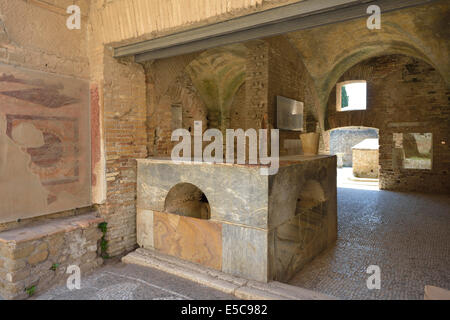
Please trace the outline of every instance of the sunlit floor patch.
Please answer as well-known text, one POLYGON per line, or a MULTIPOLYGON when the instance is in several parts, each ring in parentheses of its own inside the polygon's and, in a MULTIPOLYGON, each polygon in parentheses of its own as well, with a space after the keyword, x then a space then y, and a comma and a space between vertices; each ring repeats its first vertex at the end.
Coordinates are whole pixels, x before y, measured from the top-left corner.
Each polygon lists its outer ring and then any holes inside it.
POLYGON ((337 168, 337 188, 346 188, 366 190, 370 190, 379 191, 379 183, 378 179, 362 178, 358 178, 353 176, 352 167, 346 167, 342 168, 337 168))

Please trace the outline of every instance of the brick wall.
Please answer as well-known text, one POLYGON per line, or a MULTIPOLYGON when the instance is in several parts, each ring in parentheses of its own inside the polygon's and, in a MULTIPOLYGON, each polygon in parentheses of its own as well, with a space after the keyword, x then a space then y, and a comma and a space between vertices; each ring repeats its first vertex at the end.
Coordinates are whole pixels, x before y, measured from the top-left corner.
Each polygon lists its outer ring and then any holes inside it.
POLYGON ((439 72, 423 61, 401 55, 389 55, 370 59, 362 62, 351 68, 340 78, 338 82, 350 80, 367 80, 367 111, 354 111, 336 112, 335 89, 330 95, 328 106, 328 122, 332 128, 348 126, 363 126, 379 128, 380 144, 380 185, 381 189, 429 192, 450 192, 450 149, 449 145, 450 123, 449 91, 439 72), (429 170, 398 169, 393 167, 393 133, 433 133, 433 169, 429 170))
POLYGON ((146 78, 147 96, 147 147, 149 156, 170 156, 172 148, 176 143, 171 141, 172 127, 172 106, 177 106, 182 108, 182 127, 193 132, 194 125, 194 121, 201 120, 205 130, 207 123, 205 105, 199 96, 191 80, 185 71, 186 66, 197 57, 198 53, 158 60, 151 63, 144 64, 146 78))
POLYGON ((103 259, 99 257, 99 248, 98 243, 103 234, 97 226, 103 220, 92 213, 79 216, 42 222, 25 229, 16 229, 0 233, 0 296, 6 299, 15 299, 26 298, 35 292, 41 293, 53 285, 65 282, 73 270, 68 275, 66 272, 68 267, 72 265, 79 266, 82 277, 103 263, 103 259))
MULTIPOLYGON (((304 130, 315 131, 316 120, 314 111, 317 102, 311 78, 296 51, 284 36, 246 42, 247 58, 245 67, 246 77, 245 82, 236 93, 232 102, 230 128, 236 129, 261 128, 276 128, 276 96, 279 95, 305 102, 305 115, 304 130)), ((205 105, 185 71, 186 66, 201 53, 197 53, 160 60, 145 64, 147 88, 147 114, 148 154, 152 156, 169 156, 174 143, 170 141, 172 130, 171 122, 172 118, 171 105, 180 105, 183 110, 183 129, 193 129, 193 120, 202 120, 205 131, 207 123, 207 111, 205 105)), ((299 132, 287 131, 282 131, 280 138, 281 155, 286 154, 283 144, 284 139, 299 139, 299 132)))
POLYGON ((245 97, 245 104, 241 107, 245 110, 243 116, 242 126, 244 129, 253 128, 257 129, 261 128, 270 128, 268 120, 268 101, 267 101, 269 86, 268 87, 269 71, 269 47, 266 41, 253 41, 246 43, 248 50, 246 68, 246 79, 244 84, 246 96, 245 97))
MULTIPOLYGON (((284 36, 269 38, 266 40, 269 46, 269 68, 268 95, 268 109, 269 121, 274 128, 276 128, 277 96, 282 96, 299 101, 304 102, 304 124, 303 128, 304 132, 316 132, 316 122, 314 112, 317 106, 317 101, 313 92, 313 85, 312 80, 297 51, 284 36)), ((293 139, 300 140, 299 136, 300 132, 294 131, 280 130, 280 155, 285 155, 287 151, 284 147, 284 140, 289 139, 293 139)))
POLYGON ((353 176, 361 178, 378 178, 379 174, 379 150, 359 149, 353 149, 352 157, 353 159, 353 176))
MULTIPOLYGON (((251 41, 244 43, 247 50, 247 59, 245 67, 246 77, 245 82, 236 93, 232 102, 230 128, 236 129, 261 128, 276 128, 276 96, 280 95, 305 102, 305 130, 315 131, 314 108, 315 96, 311 94, 312 81, 295 50, 284 37, 274 37, 264 40, 251 41)), ((193 129, 193 120, 202 120, 205 131, 207 124, 207 111, 203 102, 185 71, 186 66, 201 53, 159 60, 145 65, 147 88, 147 121, 148 147, 149 155, 156 156, 169 156, 174 143, 170 141, 172 130, 171 122, 172 118, 171 105, 180 105, 183 110, 183 129, 193 129)), ((283 139, 299 139, 299 133, 291 131, 281 131, 281 154, 285 154, 283 147, 283 139)))
POLYGON ((144 67, 128 60, 117 60, 112 57, 112 50, 105 48, 104 65, 104 111, 103 118, 105 131, 104 139, 106 158, 106 166, 107 196, 105 204, 100 206, 101 213, 108 223, 108 230, 106 236, 108 243, 108 254, 117 255, 135 248, 136 242, 136 210, 135 206, 136 194, 136 158, 143 158, 147 157, 146 112, 146 89, 144 67))
MULTIPOLYGON (((177 142, 171 142, 171 134, 173 130, 171 123, 172 119, 171 106, 178 105, 182 107, 183 114, 182 128, 188 129, 193 134, 194 121, 199 120, 203 122, 203 131, 208 128, 207 110, 205 104, 199 95, 191 80, 185 71, 186 66, 199 54, 194 54, 159 60, 149 64, 145 64, 147 93, 147 127, 148 141, 147 146, 149 156, 170 156, 172 148, 177 142)), ((245 83, 239 88, 234 97, 230 110, 231 119, 229 127, 236 129, 261 128, 267 105, 268 54, 267 56, 268 44, 262 41, 252 41, 245 44, 247 48, 246 77, 245 83)))

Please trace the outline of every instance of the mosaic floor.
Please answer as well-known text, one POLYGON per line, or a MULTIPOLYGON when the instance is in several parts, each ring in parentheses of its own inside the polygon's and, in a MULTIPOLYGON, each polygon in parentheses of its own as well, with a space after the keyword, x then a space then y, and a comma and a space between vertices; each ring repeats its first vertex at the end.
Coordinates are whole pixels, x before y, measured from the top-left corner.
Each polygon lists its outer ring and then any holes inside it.
POLYGON ((90 275, 81 278, 81 289, 71 291, 64 285, 60 285, 52 288, 46 292, 31 299, 44 300, 194 300, 221 300, 223 299, 232 300, 236 298, 227 294, 152 268, 148 268, 135 265, 129 265, 119 262, 114 262, 103 266, 90 275))
POLYGON ((291 284, 314 290, 343 299, 423 299, 424 285, 430 285, 450 289, 450 197, 446 195, 428 195, 413 193, 400 193, 374 190, 354 189, 355 186, 348 185, 344 187, 338 188, 338 239, 335 247, 323 253, 291 280, 291 284), (381 289, 368 290, 366 282, 369 276, 366 272, 369 265, 378 265, 381 270, 381 289))

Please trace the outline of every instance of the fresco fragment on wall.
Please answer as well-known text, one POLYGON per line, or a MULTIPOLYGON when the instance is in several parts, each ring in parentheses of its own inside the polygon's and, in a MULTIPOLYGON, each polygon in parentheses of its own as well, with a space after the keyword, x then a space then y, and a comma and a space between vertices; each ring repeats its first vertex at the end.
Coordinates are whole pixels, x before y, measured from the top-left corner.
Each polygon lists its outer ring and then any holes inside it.
POLYGON ((0 222, 9 222, 90 205, 91 186, 90 151, 89 101, 89 85, 86 81, 18 68, 0 64, 0 222))

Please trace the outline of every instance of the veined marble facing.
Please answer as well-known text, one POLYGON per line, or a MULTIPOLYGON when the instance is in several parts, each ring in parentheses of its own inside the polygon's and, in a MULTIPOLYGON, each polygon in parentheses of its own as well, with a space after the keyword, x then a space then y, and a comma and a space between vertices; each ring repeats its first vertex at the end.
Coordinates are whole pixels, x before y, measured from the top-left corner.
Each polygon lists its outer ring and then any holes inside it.
POLYGON ((223 243, 222 270, 223 272, 232 274, 236 276, 259 281, 267 281, 269 277, 268 242, 268 231, 261 229, 248 228, 243 226, 228 224, 223 224, 222 245, 223 243))
POLYGON ((136 225, 137 227, 137 242, 141 248, 152 249, 154 248, 154 241, 153 232, 154 228, 153 219, 154 215, 152 210, 137 209, 136 225))
POLYGON ((137 208, 165 212, 165 200, 170 189, 179 183, 190 183, 199 188, 206 196, 209 202, 211 210, 211 219, 219 221, 229 222, 261 228, 267 228, 268 206, 268 179, 259 173, 259 167, 255 166, 251 167, 230 165, 222 165, 186 163, 176 164, 169 160, 158 160, 146 159, 138 161, 137 194, 137 208))
POLYGON ((152 248, 183 259, 203 264, 230 274, 253 280, 266 282, 272 280, 287 281, 307 263, 322 251, 333 244, 337 236, 336 163, 336 156, 291 156, 280 158, 280 167, 278 173, 272 176, 260 175, 260 165, 211 164, 207 163, 175 163, 168 159, 138 159, 138 197, 137 201, 138 213, 137 222, 138 244, 143 247, 152 248), (210 220, 179 216, 166 212, 165 202, 167 195, 172 188, 181 183, 190 183, 199 188, 204 194, 211 210, 210 220))
POLYGON ((212 221, 181 216, 175 214, 156 212, 155 210, 153 218, 153 224, 154 248, 158 251, 219 270, 222 270, 222 224, 212 221))

